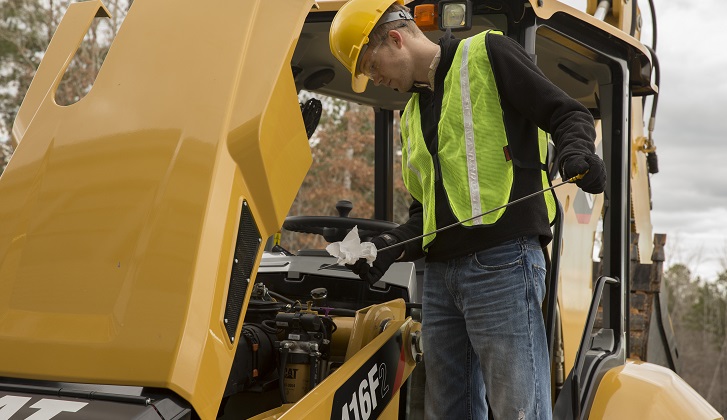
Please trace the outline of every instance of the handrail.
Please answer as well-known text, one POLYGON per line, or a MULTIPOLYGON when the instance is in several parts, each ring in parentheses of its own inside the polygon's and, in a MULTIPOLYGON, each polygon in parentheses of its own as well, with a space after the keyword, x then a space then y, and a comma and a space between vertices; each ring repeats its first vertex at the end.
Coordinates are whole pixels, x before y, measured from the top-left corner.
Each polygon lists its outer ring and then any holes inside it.
POLYGON ((572 399, 574 419, 581 419, 580 388, 580 379, 581 371, 585 362, 585 356, 588 350, 591 335, 598 311, 598 307, 606 284, 613 285, 620 284, 620 280, 602 275, 596 282, 592 299, 579 348, 576 355, 576 361, 572 373, 572 399))
POLYGON ((560 202, 556 199, 556 213, 554 223, 553 241, 551 253, 551 261, 548 273, 548 286, 546 298, 546 308, 544 318, 546 328, 548 349, 551 366, 552 364, 554 355, 553 351, 554 339, 554 334, 556 319, 556 311, 558 287, 558 282, 562 241, 563 226, 564 222, 563 217, 563 210, 560 202))

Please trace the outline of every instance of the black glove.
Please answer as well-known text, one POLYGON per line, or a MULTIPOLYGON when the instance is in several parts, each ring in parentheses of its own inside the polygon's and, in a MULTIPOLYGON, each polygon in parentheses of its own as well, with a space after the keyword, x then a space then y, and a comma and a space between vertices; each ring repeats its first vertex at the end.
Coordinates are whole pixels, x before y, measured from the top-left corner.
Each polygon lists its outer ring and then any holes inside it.
MULTIPOLYGON (((393 247, 382 252, 378 252, 372 266, 369 265, 365 258, 361 258, 353 264, 346 264, 345 266, 371 285, 379 281, 384 274, 402 252, 403 247, 393 247)), ((390 234, 386 233, 379 236, 374 237, 371 241, 378 250, 394 244, 398 242, 397 238, 390 234)))
POLYGON ((595 194, 603 192, 606 185, 606 171, 605 164, 601 158, 596 154, 584 155, 579 154, 568 157, 563 164, 561 173, 566 180, 585 172, 585 176, 575 182, 577 186, 581 188, 584 192, 595 194))

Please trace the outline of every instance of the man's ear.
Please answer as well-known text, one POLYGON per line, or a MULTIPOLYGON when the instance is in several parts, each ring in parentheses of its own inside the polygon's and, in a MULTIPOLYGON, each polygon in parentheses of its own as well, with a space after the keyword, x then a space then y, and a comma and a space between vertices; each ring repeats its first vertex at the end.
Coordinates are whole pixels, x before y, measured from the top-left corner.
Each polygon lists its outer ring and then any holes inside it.
POLYGON ((401 48, 403 44, 404 40, 402 33, 395 29, 391 29, 388 33, 389 38, 391 38, 397 48, 401 48))

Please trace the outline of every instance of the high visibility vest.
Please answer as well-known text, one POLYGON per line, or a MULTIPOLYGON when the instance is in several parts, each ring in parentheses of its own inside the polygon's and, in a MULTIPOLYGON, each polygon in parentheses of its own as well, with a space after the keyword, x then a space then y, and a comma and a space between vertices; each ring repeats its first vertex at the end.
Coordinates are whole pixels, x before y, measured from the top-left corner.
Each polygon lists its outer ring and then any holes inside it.
MULTIPOLYGON (((438 126, 438 158, 440 174, 451 208, 458 221, 476 218, 463 223, 464 226, 491 225, 497 222, 505 212, 505 208, 480 217, 475 216, 508 203, 514 179, 513 168, 496 81, 488 55, 485 40, 488 35, 501 36, 501 32, 487 31, 464 40, 459 43, 453 62, 445 78, 441 114, 438 126)), ((435 162, 427 147, 422 131, 419 104, 419 94, 414 93, 409 101, 402 116, 402 172, 405 185, 414 198, 423 205, 423 232, 427 234, 436 231, 435 207, 435 162)), ((538 130, 538 142, 543 188, 551 186, 545 167, 547 155, 547 136, 542 130, 538 130)), ((544 193, 550 223, 555 217, 555 196, 552 192, 544 193)), ((436 235, 432 234, 423 239, 423 248, 427 248, 436 235)))

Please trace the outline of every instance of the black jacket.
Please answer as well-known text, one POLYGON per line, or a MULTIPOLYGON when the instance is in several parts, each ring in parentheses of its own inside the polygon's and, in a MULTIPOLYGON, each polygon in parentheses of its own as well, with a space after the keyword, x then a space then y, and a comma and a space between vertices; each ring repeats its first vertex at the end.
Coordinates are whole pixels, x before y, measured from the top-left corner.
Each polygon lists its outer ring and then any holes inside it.
MULTIPOLYGON (((487 35, 486 46, 498 88, 505 127, 513 159, 514 179, 510 200, 514 200, 542 189, 541 168, 538 151, 537 128, 551 133, 560 163, 573 154, 593 154, 595 134, 593 117, 584 106, 550 82, 533 62, 520 44, 506 36, 487 35)), ((527 235, 538 235, 544 247, 552 238, 544 197, 542 194, 507 208, 502 217, 494 225, 467 227, 460 225, 438 233, 426 251, 427 261, 443 261, 483 250, 508 240, 527 235)), ((444 80, 451 65, 460 40, 445 36, 440 41, 441 57, 435 76, 435 91, 419 91, 422 131, 430 153, 436 152, 438 141, 448 141, 437 137, 437 126, 441 114, 444 80)), ((422 204, 414 200, 409 209, 409 221, 390 232, 401 241, 421 235, 423 222, 422 204)), ((441 179, 435 186, 437 229, 457 222, 450 208, 441 179)), ((404 260, 414 260, 423 256, 422 240, 405 244, 404 260)))

